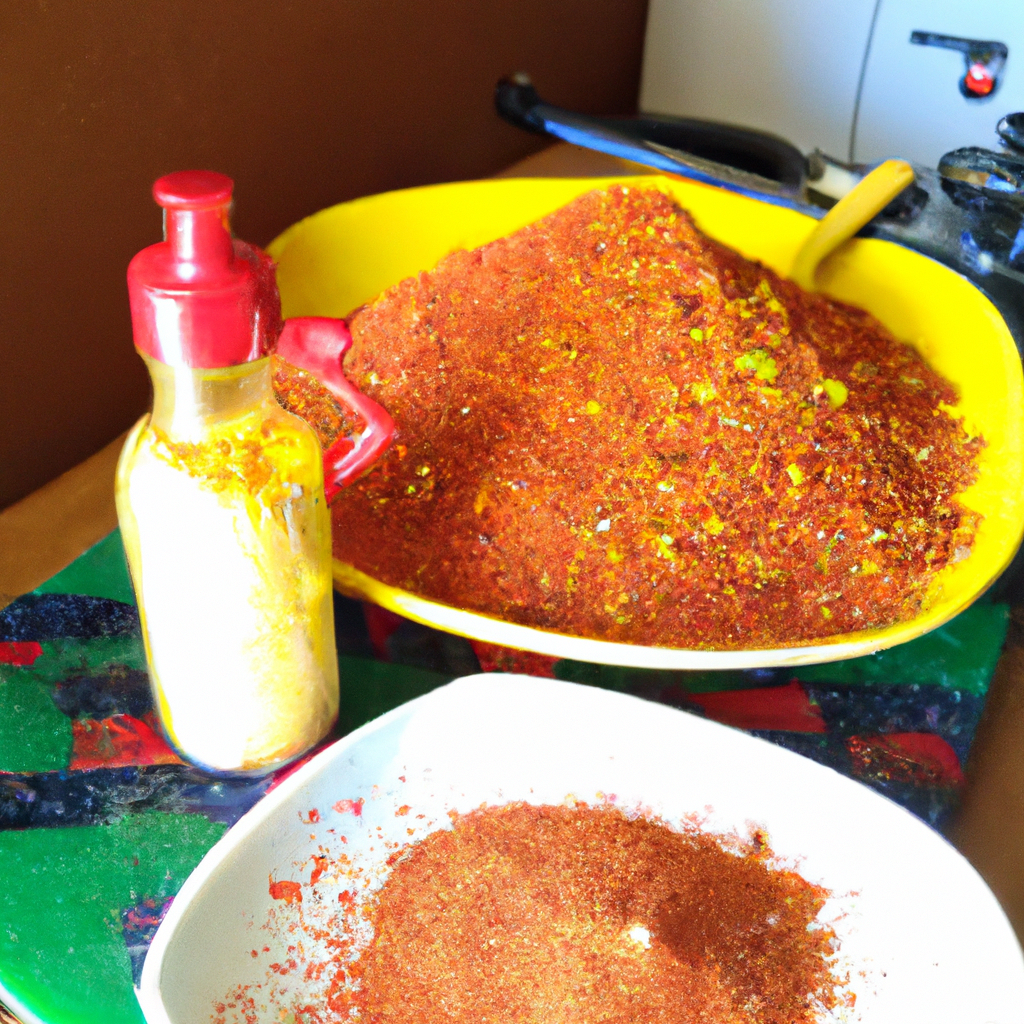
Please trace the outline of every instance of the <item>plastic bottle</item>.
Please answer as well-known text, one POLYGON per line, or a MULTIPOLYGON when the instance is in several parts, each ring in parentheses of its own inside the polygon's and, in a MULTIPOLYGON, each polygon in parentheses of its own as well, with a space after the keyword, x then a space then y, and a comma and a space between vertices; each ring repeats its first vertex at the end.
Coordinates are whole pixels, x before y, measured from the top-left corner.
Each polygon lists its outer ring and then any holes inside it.
MULTIPOLYGON (((281 333, 280 304, 270 259, 257 248, 230 238, 227 219, 233 183, 223 175, 197 171, 169 175, 156 182, 153 195, 165 211, 165 241, 142 250, 130 263, 128 278, 135 344, 153 377, 154 409, 131 430, 118 465, 116 491, 118 514, 139 610, 155 702, 168 739, 184 757, 209 769, 231 772, 266 771, 305 752, 327 734, 338 713, 339 689, 333 622, 330 527, 320 446, 310 426, 275 402, 269 357, 281 333)), ((340 321, 300 320, 290 332, 290 360, 301 365, 303 349, 317 350, 316 339, 334 339, 335 392, 350 405, 354 389, 341 378, 339 361, 348 335, 340 321)), ((332 462, 332 487, 354 475, 390 442, 390 421, 385 414, 364 432, 362 450, 332 462)), ((381 410, 359 394, 361 412, 381 410)), ((316 351, 324 372, 323 345, 316 351)))

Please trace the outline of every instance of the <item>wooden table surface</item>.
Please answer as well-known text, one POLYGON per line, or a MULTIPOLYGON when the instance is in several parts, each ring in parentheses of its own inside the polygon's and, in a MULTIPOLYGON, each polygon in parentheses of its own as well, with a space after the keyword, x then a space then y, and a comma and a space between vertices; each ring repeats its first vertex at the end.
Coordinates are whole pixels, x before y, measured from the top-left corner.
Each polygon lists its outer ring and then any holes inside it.
MULTIPOLYGON (((979 871, 999 898, 1019 937, 1024 941, 1024 609, 1015 607, 1006 648, 997 670, 967 768, 967 783, 960 812, 953 825, 950 838, 979 871)), ((123 434, 89 459, 0 514, 0 607, 44 582, 113 530, 117 523, 113 495, 114 470, 123 439, 123 434)), ((644 167, 559 144, 511 167, 501 176, 582 176, 646 172, 644 167)))

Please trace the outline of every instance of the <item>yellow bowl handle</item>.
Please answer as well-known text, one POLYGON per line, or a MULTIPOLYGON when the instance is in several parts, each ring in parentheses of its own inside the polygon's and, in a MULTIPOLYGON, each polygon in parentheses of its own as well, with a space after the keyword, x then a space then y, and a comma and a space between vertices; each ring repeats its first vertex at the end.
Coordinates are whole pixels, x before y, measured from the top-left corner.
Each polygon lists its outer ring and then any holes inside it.
POLYGON ((914 171, 907 162, 900 160, 887 160, 870 172, 819 221, 799 250, 793 262, 789 277, 807 291, 815 291, 815 277, 819 264, 841 244, 851 238, 914 180, 914 171))

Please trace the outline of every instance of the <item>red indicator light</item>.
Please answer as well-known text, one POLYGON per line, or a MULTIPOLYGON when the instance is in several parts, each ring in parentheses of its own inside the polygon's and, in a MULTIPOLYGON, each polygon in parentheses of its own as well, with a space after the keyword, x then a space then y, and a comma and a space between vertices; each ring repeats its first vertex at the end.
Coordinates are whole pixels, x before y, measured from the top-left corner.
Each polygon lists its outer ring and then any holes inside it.
POLYGON ((985 65, 979 62, 975 62, 969 68, 963 82, 965 90, 975 96, 987 96, 993 91, 995 84, 994 78, 985 65))

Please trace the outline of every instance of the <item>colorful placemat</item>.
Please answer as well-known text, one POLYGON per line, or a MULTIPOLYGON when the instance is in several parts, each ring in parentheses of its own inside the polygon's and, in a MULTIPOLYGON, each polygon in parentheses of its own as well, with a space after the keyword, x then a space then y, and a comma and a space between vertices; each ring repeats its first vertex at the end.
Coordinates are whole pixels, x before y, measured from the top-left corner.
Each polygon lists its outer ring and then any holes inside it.
MULTIPOLYGON (((28 1024, 136 1024, 143 1019, 132 991, 152 935, 188 873, 233 823, 295 766, 263 779, 219 779, 183 763, 165 743, 153 712, 136 609, 117 531, 44 585, 0 611, 0 968, 0 998, 28 1024)), ((858 660, 791 670, 690 673, 617 668, 564 661, 472 643, 338 596, 334 607, 344 699, 335 737, 457 676, 479 671, 522 671, 609 688, 669 704, 747 730, 861 780, 940 828, 956 804, 966 758, 1008 627, 1008 606, 983 600, 941 629, 902 647, 858 660)))

